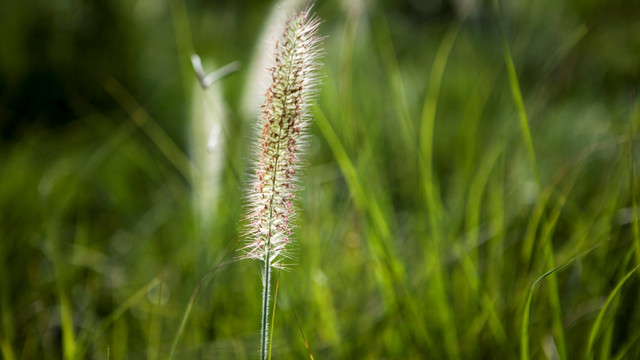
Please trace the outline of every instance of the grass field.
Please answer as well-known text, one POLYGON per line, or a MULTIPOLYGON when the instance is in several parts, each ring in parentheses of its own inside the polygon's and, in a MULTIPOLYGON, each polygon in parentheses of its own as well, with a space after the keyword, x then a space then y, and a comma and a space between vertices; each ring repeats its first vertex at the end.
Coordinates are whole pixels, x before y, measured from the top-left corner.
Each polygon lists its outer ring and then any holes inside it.
MULTIPOLYGON (((640 64, 640 3, 636 1, 470 1, 471 11, 455 6, 464 2, 317 1, 314 10, 324 21, 319 30, 325 38, 319 90, 301 180, 291 270, 278 272, 271 358, 277 359, 388 359, 578 359, 640 359, 640 233, 638 209, 640 150, 636 136, 640 119, 637 88, 640 64)), ((75 12, 75 2, 2 5, 0 109, 4 138, 0 146, 0 346, 3 359, 256 359, 260 340, 261 263, 237 259, 242 245, 243 208, 254 124, 264 89, 255 79, 265 65, 259 49, 274 4, 244 1, 227 4, 172 0, 165 2, 112 0, 75 12), (79 15, 98 20, 102 5, 120 22, 100 24, 110 34, 95 46, 69 34, 79 15), (237 60, 241 69, 202 90, 188 60, 196 51, 208 72, 237 60), (30 19, 46 19, 52 31, 39 43, 42 31, 23 32, 30 19), (29 84, 29 75, 42 76, 29 84)))

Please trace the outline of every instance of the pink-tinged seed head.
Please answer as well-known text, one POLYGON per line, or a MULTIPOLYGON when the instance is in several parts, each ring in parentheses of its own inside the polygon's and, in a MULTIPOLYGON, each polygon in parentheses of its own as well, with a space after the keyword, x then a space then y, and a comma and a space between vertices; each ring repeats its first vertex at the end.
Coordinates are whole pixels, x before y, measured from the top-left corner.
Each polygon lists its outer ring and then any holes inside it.
POLYGON ((283 267, 282 259, 286 257, 286 245, 290 244, 291 226, 291 219, 295 214, 293 203, 299 154, 304 146, 303 137, 309 122, 309 106, 312 100, 317 83, 317 63, 320 53, 320 39, 316 34, 319 23, 307 10, 293 15, 287 22, 283 33, 276 43, 274 66, 270 69, 272 81, 265 94, 265 99, 259 119, 259 137, 256 150, 257 156, 247 210, 248 223, 247 236, 248 241, 244 249, 245 257, 265 261, 268 257, 273 267, 283 267))

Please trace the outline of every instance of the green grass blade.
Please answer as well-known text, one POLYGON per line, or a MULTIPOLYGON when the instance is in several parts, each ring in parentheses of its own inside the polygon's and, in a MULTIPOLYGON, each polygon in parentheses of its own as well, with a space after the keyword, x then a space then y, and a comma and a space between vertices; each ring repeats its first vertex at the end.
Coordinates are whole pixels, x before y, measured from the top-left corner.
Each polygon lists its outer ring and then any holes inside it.
POLYGON ((72 306, 68 294, 60 285, 59 287, 59 295, 61 318, 63 341, 63 351, 65 359, 74 359, 77 345, 74 327, 72 306))
POLYGON ((498 0, 493 0, 501 38, 504 60, 508 76, 513 100, 517 110, 523 139, 531 167, 534 172, 538 186, 541 187, 541 179, 536 158, 534 145, 531 134, 528 117, 525 108, 520 86, 511 51, 500 17, 498 0))
MULTIPOLYGON (((350 191, 353 195, 357 205, 368 212, 381 237, 387 239, 391 238, 391 233, 386 219, 374 198, 367 196, 354 166, 341 142, 322 110, 316 107, 314 114, 315 121, 329 145, 349 187, 350 191)), ((381 247, 386 247, 382 243, 381 247)), ((384 250, 385 253, 389 250, 384 250)))
POLYGON ((469 191, 465 222, 467 236, 466 244, 464 252, 461 256, 461 263, 470 284, 471 292, 470 298, 474 299, 481 298, 481 303, 487 316, 491 330, 494 336, 499 343, 504 345, 507 341, 507 337, 506 332, 502 324, 494 303, 485 288, 486 284, 481 283, 481 275, 477 269, 477 249, 480 245, 479 233, 478 229, 480 225, 479 221, 482 203, 482 199, 487 190, 487 184, 498 160, 504 149, 504 142, 491 148, 488 152, 472 181, 469 191))
POLYGON ((217 270, 221 269, 236 261, 235 259, 233 260, 226 261, 210 269, 208 273, 203 276, 193 291, 187 306, 185 309, 180 325, 176 334, 174 337, 168 359, 173 359, 175 355, 179 341, 186 327, 187 322, 191 313, 194 303, 196 295, 198 294, 199 290, 208 279, 215 274, 217 270))
POLYGON ((627 342, 618 352, 613 359, 616 360, 621 360, 627 358, 628 360, 629 356, 628 353, 630 349, 640 341, 640 334, 637 334, 627 342))
POLYGON ((559 270, 565 268, 576 260, 583 257, 595 249, 598 245, 570 259, 564 263, 553 268, 542 275, 532 284, 529 290, 526 302, 524 307, 522 321, 520 341, 520 348, 521 346, 520 357, 521 360, 528 360, 530 352, 529 349, 529 340, 530 336, 529 332, 530 312, 531 305, 534 292, 537 287, 545 278, 559 270))
MULTIPOLYGON (((389 305, 395 306, 398 301, 404 301, 407 305, 412 318, 421 313, 405 285, 406 277, 403 265, 389 244, 392 243, 391 234, 387 221, 374 197, 366 195, 356 170, 345 149, 326 116, 319 107, 314 107, 314 120, 331 149, 345 179, 357 207, 367 215, 377 233, 369 238, 369 247, 372 251, 375 262, 375 270, 379 272, 386 285, 382 285, 381 289, 387 300, 393 302, 389 305), (401 290, 398 294, 395 290, 398 286, 401 290)), ((433 342, 425 327, 424 322, 410 322, 410 326, 414 329, 419 338, 430 346, 433 342)))
POLYGON ((520 360, 529 360, 529 331, 530 313, 530 309, 534 290, 533 286, 529 291, 523 314, 522 326, 521 333, 520 344, 521 342, 521 349, 520 360))
POLYGON ((273 333, 274 329, 275 317, 277 305, 278 292, 280 283, 280 275, 281 273, 279 268, 278 271, 278 275, 276 279, 276 285, 274 295, 273 308, 271 321, 269 333, 270 339, 269 337, 268 359, 271 360, 272 349, 273 339, 273 333))
POLYGON ((431 246, 425 246, 426 260, 434 270, 432 287, 435 295, 435 308, 442 323, 440 328, 444 333, 446 351, 449 358, 458 358, 459 348, 455 323, 447 297, 447 293, 443 277, 439 243, 443 241, 443 233, 441 229, 441 221, 444 217, 444 211, 433 173, 433 139, 437 104, 443 76, 450 52, 461 28, 460 23, 451 27, 444 37, 436 54, 431 70, 422 112, 420 138, 420 161, 423 179, 422 179, 432 238, 431 246))
POLYGON ((527 224, 525 233, 523 237, 521 251, 521 260, 524 268, 528 268, 530 264, 533 260, 535 240, 536 240, 536 234, 544 215, 551 192, 551 188, 546 188, 540 195, 536 204, 532 211, 527 224))
POLYGON ((442 79, 449 55, 459 32, 461 25, 458 24, 453 26, 446 34, 441 43, 436 54, 430 73, 426 96, 423 104, 420 133, 420 145, 421 161, 427 199, 431 211, 438 213, 443 210, 436 207, 435 198, 435 187, 433 183, 433 138, 437 105, 442 79))
POLYGON ((180 72, 183 88, 183 94, 188 102, 189 92, 194 77, 192 73, 189 58, 194 53, 187 9, 184 1, 173 0, 169 1, 175 40, 180 68, 180 72))
POLYGON ((0 335, 0 349, 4 359, 7 360, 14 360, 15 358, 14 352, 11 345, 7 339, 6 339, 0 335))
MULTIPOLYGON (((566 358, 566 344, 562 319, 560 299, 560 293, 557 279, 554 274, 550 274, 548 278, 549 288, 549 300, 552 313, 552 329, 557 345, 558 356, 562 359, 566 358)), ((546 257, 546 264, 550 267, 555 266, 555 258, 552 241, 552 235, 566 199, 563 195, 557 206, 553 209, 548 222, 543 229, 540 240, 542 242, 544 256, 546 257)))
POLYGON ((186 155, 157 123, 152 118, 146 111, 123 86, 123 85, 114 78, 108 78, 103 86, 111 96, 118 102, 121 107, 131 118, 147 135, 169 161, 182 175, 189 182, 191 178, 191 174, 199 174, 199 171, 186 155))
POLYGON ((640 264, 640 223, 637 205, 638 187, 637 173, 636 171, 633 153, 634 145, 634 141, 637 129, 638 123, 640 123, 640 102, 636 102, 635 106, 631 109, 630 124, 629 151, 629 161, 631 180, 630 188, 631 186, 632 216, 632 231, 635 254, 637 263, 640 264))
POLYGON ((595 321, 589 336, 586 353, 588 358, 592 358, 593 354, 593 347, 595 343, 596 337, 599 331, 604 317, 610 305, 622 288, 624 284, 631 276, 635 272, 640 268, 640 265, 637 265, 631 270, 621 279, 613 290, 608 297, 602 308, 600 310, 595 321))
POLYGON ((633 245, 635 253, 637 263, 640 264, 640 228, 638 211, 637 206, 638 186, 638 182, 635 167, 633 163, 633 158, 631 154, 631 182, 632 216, 632 223, 633 245))
POLYGON ((391 84, 392 94, 396 115, 399 120, 403 141, 409 149, 413 150, 416 145, 415 130, 415 126, 411 120, 411 116, 407 100, 407 96, 394 47, 387 19, 382 13, 377 22, 378 26, 375 26, 377 42, 382 59, 386 74, 391 84))
MULTIPOLYGON (((314 360, 311 350, 305 335, 301 324, 297 315, 297 313, 294 306, 292 306, 291 309, 294 316, 295 320, 306 350, 307 350, 308 355, 310 360, 314 360)), ((287 294, 289 294, 288 292, 287 290, 287 294)))

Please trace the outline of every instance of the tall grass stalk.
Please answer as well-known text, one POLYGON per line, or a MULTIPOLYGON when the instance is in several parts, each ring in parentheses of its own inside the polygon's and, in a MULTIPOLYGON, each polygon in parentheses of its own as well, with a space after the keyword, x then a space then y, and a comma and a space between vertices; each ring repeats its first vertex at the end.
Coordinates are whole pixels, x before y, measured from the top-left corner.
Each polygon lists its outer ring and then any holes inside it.
POLYGON ((444 341, 448 358, 459 358, 457 342, 457 332, 453 315, 448 305, 447 293, 442 266, 442 261, 440 257, 441 245, 444 235, 441 222, 446 217, 433 167, 433 147, 435 120, 438 99, 441 87, 441 82, 448 59, 460 29, 460 25, 454 25, 448 30, 439 47, 431 69, 427 92, 424 100, 421 119, 420 138, 421 171, 423 178, 425 201, 429 214, 429 223, 431 227, 432 245, 425 248, 426 252, 425 256, 428 263, 433 265, 435 273, 433 280, 434 298, 438 314, 444 330, 444 341))
POLYGON ((309 122, 309 105, 312 100, 317 82, 317 60, 319 56, 320 38, 316 36, 319 20, 311 15, 308 9, 293 15, 287 20, 283 33, 276 43, 275 60, 270 70, 272 81, 266 92, 259 123, 260 131, 257 150, 258 158, 248 202, 248 216, 249 224, 245 257, 263 261, 263 284, 260 359, 267 359, 269 352, 269 306, 271 287, 272 268, 284 268, 291 235, 291 219, 295 215, 293 205, 297 178, 296 173, 299 167, 298 158, 304 144, 304 134, 309 122))

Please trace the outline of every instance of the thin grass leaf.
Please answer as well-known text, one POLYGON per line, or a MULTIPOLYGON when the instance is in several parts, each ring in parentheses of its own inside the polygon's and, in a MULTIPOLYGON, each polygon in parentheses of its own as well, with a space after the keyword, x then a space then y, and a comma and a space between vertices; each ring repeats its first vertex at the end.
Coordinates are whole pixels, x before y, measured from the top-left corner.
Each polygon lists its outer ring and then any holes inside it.
POLYGON ((200 172, 185 154, 166 133, 151 117, 125 88, 114 78, 110 77, 104 82, 104 87, 107 91, 119 104, 122 108, 141 129, 145 132, 158 148, 183 176, 188 182, 191 179, 190 174, 200 172))
POLYGON ((538 286, 545 278, 559 270, 564 268, 571 264, 576 260, 586 256, 600 245, 597 245, 570 259, 564 263, 553 268, 542 275, 530 286, 526 302, 524 307, 523 314, 521 331, 520 342, 521 351, 520 352, 520 360, 529 360, 529 334, 530 310, 533 296, 535 290, 538 286))
POLYGON ((65 359, 74 359, 77 349, 77 345, 73 319, 72 306, 68 294, 59 283, 59 295, 63 341, 63 353, 65 359))
POLYGON ((194 53, 190 24, 186 2, 177 0, 170 0, 169 5, 171 16, 173 30, 176 47, 180 70, 180 75, 185 101, 189 102, 189 93, 192 81, 189 56, 194 53))
POLYGON ((274 295, 273 308, 271 321, 270 336, 269 342, 268 359, 271 360, 272 347, 273 341, 273 332, 275 321, 275 317, 277 306, 278 293, 280 282, 280 270, 278 270, 278 275, 276 281, 276 286, 274 295))
POLYGON ((640 334, 636 334, 633 338, 628 341, 618 352, 613 359, 613 360, 617 360, 628 359, 629 357, 627 354, 632 347, 640 342, 640 334))
POLYGON ((447 293, 442 271, 442 263, 440 257, 440 242, 444 241, 441 221, 445 216, 445 211, 442 205, 440 196, 433 173, 433 141, 436 111, 442 79, 448 58, 461 27, 461 24, 454 24, 447 32, 439 47, 431 69, 427 90, 423 106, 420 133, 420 160, 425 200, 428 212, 431 236, 431 246, 425 246, 426 260, 434 270, 433 281, 432 285, 435 298, 435 308, 441 322, 441 329, 444 333, 445 346, 448 357, 454 359, 459 357, 459 349, 457 337, 457 332, 453 315, 447 299, 447 293))
POLYGON ((294 307, 292 306, 291 308, 297 324, 299 330, 304 343, 306 349, 307 349, 310 360, 314 360, 314 358, 311 351, 305 336, 303 330, 296 312, 294 307))
POLYGON ((590 333, 589 338, 587 344, 587 348, 586 352, 587 358, 592 358, 593 354, 593 347, 595 343, 597 335, 599 331, 604 317, 609 307, 612 302, 616 297, 622 288, 624 284, 631 276, 635 272, 640 268, 640 265, 637 265, 631 270, 618 282, 616 286, 610 294, 599 312, 590 333))
POLYGON ((509 44, 500 18, 498 0, 493 0, 493 2, 496 13, 502 44, 504 60, 507 70, 512 96, 518 112, 519 120, 523 139, 532 170, 534 172, 537 183, 540 189, 542 186, 541 179, 535 153, 535 150, 529 126, 529 122, 522 97, 521 90, 509 44))
POLYGON ((629 146, 628 144, 630 175, 631 176, 630 183, 631 195, 632 217, 632 229, 634 249, 637 263, 640 264, 640 223, 638 211, 637 197, 639 192, 638 185, 637 173, 634 160, 634 141, 638 123, 640 123, 640 106, 638 103, 632 108, 630 118, 630 126, 629 146))
MULTIPOLYGON (((392 243, 391 233, 386 219, 382 213, 375 197, 366 195, 355 167, 338 136, 320 107, 315 107, 314 112, 314 118, 323 136, 328 143, 348 186, 349 191, 357 206, 370 220, 378 236, 370 236, 368 247, 372 252, 375 260, 374 265, 375 270, 379 272, 383 280, 387 285, 381 286, 381 290, 385 293, 387 299, 393 304, 403 302, 407 304, 410 318, 414 318, 420 315, 419 305, 414 302, 405 281, 406 277, 403 265, 389 244, 392 243), (392 290, 400 285, 401 293, 392 290)), ((428 331, 424 322, 410 322, 411 327, 422 341, 426 342, 429 347, 433 346, 435 343, 428 331)))
POLYGON ((0 335, 0 349, 3 356, 5 360, 15 360, 16 358, 12 347, 9 341, 2 336, 0 335))
POLYGON ((382 14, 378 18, 378 26, 375 26, 377 42, 385 68, 385 72, 391 84, 391 95, 393 96, 395 113, 399 121, 404 141, 410 153, 416 153, 417 141, 415 134, 415 126, 412 121, 405 87, 403 83, 402 75, 393 43, 386 15, 382 14))

